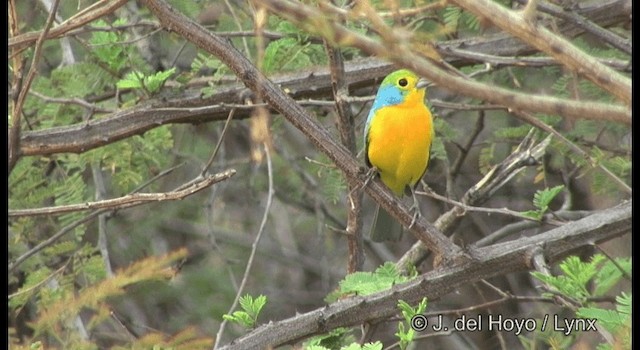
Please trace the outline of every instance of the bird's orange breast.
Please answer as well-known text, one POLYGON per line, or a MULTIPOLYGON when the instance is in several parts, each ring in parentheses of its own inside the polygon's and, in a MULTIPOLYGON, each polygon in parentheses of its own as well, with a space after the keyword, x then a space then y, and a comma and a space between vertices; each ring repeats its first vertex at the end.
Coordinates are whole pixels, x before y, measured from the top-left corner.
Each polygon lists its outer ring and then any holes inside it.
POLYGON ((431 113, 421 100, 407 99, 403 104, 383 107, 377 110, 369 128, 367 154, 370 163, 378 169, 382 181, 399 196, 403 194, 406 186, 413 186, 420 180, 428 165, 431 142, 433 137, 433 125, 431 113))

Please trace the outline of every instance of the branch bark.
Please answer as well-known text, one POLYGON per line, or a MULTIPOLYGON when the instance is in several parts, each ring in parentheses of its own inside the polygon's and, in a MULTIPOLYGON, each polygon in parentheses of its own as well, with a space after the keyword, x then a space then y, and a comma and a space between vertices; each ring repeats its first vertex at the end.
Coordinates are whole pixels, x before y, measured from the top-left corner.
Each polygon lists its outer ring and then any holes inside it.
POLYGON ((388 41, 383 44, 375 40, 350 30, 345 27, 335 23, 334 19, 312 7, 303 4, 280 0, 265 0, 265 4, 272 12, 289 20, 310 32, 323 35, 327 39, 340 45, 347 45, 356 47, 372 55, 386 58, 400 66, 410 68, 420 75, 428 78, 438 85, 446 89, 494 103, 504 105, 512 109, 578 118, 585 118, 586 114, 598 119, 604 119, 629 124, 631 120, 631 109, 627 106, 615 106, 616 111, 611 114, 600 114, 601 110, 606 105, 598 103, 559 99, 554 97, 519 93, 507 89, 468 80, 444 70, 438 64, 426 59, 419 54, 420 47, 415 47, 402 40, 388 41))
POLYGON ((9 210, 8 217, 38 216, 39 215, 57 215, 77 211, 101 209, 109 209, 111 210, 128 208, 150 202, 166 201, 171 200, 181 200, 206 188, 218 182, 228 179, 236 173, 235 169, 230 169, 223 172, 213 175, 195 179, 188 187, 173 191, 157 193, 135 193, 116 198, 78 204, 65 205, 53 207, 47 207, 28 209, 9 210))
MULTIPOLYGON (((240 108, 244 103, 243 97, 249 92, 241 84, 232 84, 219 87, 216 94, 208 98, 201 98, 199 91, 189 90, 183 93, 173 94, 169 99, 165 98, 151 100, 139 106, 113 113, 96 120, 69 126, 36 131, 23 132, 20 141, 20 153, 25 156, 70 152, 81 153, 134 135, 138 135, 161 125, 177 123, 200 123, 226 119, 231 108, 237 108, 235 119, 247 118, 252 110, 248 108, 240 108)), ((447 59, 447 63, 457 67, 477 63, 479 58, 460 57, 459 50, 481 54, 512 57, 527 55, 536 51, 518 39, 500 34, 454 40, 436 43, 437 52, 447 59)), ((310 98, 327 98, 332 96, 330 69, 323 67, 270 78, 274 83, 289 91, 290 96, 299 100, 310 98)), ((369 58, 345 63, 344 80, 351 90, 370 86, 393 70, 393 64, 379 59, 369 58)), ((582 8, 578 13, 601 26, 606 26, 619 23, 629 16, 625 0, 610 0, 597 6, 582 8)), ((588 113, 581 114, 578 118, 596 118, 603 117, 630 123, 630 112, 622 107, 605 105, 585 106, 581 110, 588 109, 588 113)), ((584 29, 571 22, 559 24, 559 32, 568 38, 584 33, 584 29)), ((570 106, 561 104, 560 109, 571 110, 570 106)), ((487 93, 491 93, 493 89, 487 88, 487 93)), ((560 115, 567 116, 560 111, 560 115)))
MULTIPOLYGON (((225 39, 215 35, 198 24, 172 9, 166 2, 159 0, 145 0, 146 5, 167 29, 176 32, 197 46, 219 58, 223 62, 253 91, 259 92, 263 99, 286 118, 293 125, 306 135, 309 140, 322 152, 328 156, 343 172, 349 180, 360 185, 364 185, 366 175, 359 162, 346 148, 335 141, 327 130, 318 124, 312 116, 281 89, 265 77, 253 64, 225 39)), ((438 256, 445 258, 459 257, 460 249, 430 223, 422 218, 409 230, 431 250, 438 256)), ((413 218, 408 209, 379 179, 375 179, 365 187, 365 191, 386 210, 405 226, 409 227, 413 218)))
POLYGON ((389 290, 363 297, 352 297, 318 309, 284 320, 264 325, 220 349, 223 350, 239 350, 275 347, 296 342, 313 335, 325 333, 338 327, 348 327, 385 318, 397 314, 397 300, 403 300, 410 304, 415 304, 425 297, 432 300, 450 292, 459 286, 505 274, 533 269, 533 257, 542 253, 548 262, 552 263, 561 259, 578 248, 614 238, 631 231, 632 202, 628 201, 616 207, 602 211, 580 220, 570 223, 536 236, 524 238, 483 248, 469 247, 468 252, 475 260, 455 266, 437 269, 404 284, 397 285, 389 290))
MULTIPOLYGON (((106 0, 102 0, 86 8, 74 16, 58 26, 50 30, 45 32, 45 39, 50 39, 59 37, 72 30, 80 27, 113 12, 128 2, 128 0, 118 0, 114 1, 106 0)), ((23 34, 10 38, 8 44, 9 48, 19 50, 23 49, 27 46, 35 43, 43 32, 41 31, 36 31, 23 34)))
POLYGON ((573 71, 585 76, 597 85, 608 91, 630 106, 631 102, 631 80, 608 67, 599 63, 596 59, 580 50, 565 39, 542 26, 535 19, 527 20, 522 12, 510 10, 495 2, 488 0, 452 0, 458 5, 490 21, 495 25, 555 58, 573 71))

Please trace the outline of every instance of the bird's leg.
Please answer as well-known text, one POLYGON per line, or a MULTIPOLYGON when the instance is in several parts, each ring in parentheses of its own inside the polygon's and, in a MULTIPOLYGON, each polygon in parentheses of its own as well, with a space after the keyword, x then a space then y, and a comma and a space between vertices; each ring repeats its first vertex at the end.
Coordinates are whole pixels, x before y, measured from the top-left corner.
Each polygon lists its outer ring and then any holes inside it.
POLYGON ((409 209, 410 212, 413 212, 413 215, 412 220, 408 228, 411 229, 421 215, 421 213, 419 203, 414 189, 412 187, 410 190, 412 195, 413 201, 413 203, 409 209))
POLYGON ((375 176, 378 172, 378 171, 377 167, 373 167, 369 168, 365 175, 366 178, 364 182, 361 186, 355 187, 350 193, 350 195, 357 190, 361 190, 366 187, 375 176))
POLYGON ((369 169, 365 175, 366 178, 364 183, 363 184, 359 189, 361 189, 367 186, 371 181, 378 173, 378 168, 374 166, 374 167, 369 168, 369 169))

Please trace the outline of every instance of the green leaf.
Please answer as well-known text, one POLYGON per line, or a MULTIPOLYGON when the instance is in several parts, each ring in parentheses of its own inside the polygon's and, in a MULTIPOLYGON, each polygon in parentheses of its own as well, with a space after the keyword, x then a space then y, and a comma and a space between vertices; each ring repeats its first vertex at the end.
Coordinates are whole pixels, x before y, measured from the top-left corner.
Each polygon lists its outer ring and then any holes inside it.
POLYGON ((239 324, 247 328, 253 328, 255 325, 260 312, 266 304, 267 300, 266 296, 261 295, 254 299, 251 295, 247 294, 239 298, 239 303, 243 311, 235 311, 232 315, 226 314, 223 315, 223 319, 231 321, 239 324))
POLYGON ((143 73, 136 71, 129 72, 124 78, 117 82, 117 87, 121 89, 144 89, 151 93, 157 92, 160 88, 169 77, 174 74, 175 68, 154 74, 146 77, 143 73))
POLYGON ((323 349, 340 349, 343 345, 354 341, 353 335, 351 330, 347 328, 343 327, 339 327, 330 331, 329 333, 315 336, 304 342, 304 349, 309 349, 315 346, 319 347, 323 349))
POLYGON ((416 331, 410 326, 412 318, 416 315, 424 313, 426 309, 427 303, 427 299, 423 298, 421 302, 415 308, 410 305, 402 300, 398 300, 398 307, 403 315, 404 321, 398 323, 397 331, 395 334, 399 340, 399 345, 401 349, 406 349, 411 342, 413 341, 416 334, 416 331))
POLYGON ((595 277, 598 272, 598 265, 602 263, 606 258, 602 254, 598 254, 593 256, 590 262, 583 262, 576 256, 571 256, 565 259, 559 266, 564 274, 559 276, 551 276, 535 271, 531 273, 534 277, 549 285, 551 288, 560 293, 581 302, 585 302, 587 298, 592 296, 588 289, 588 283, 595 277))
POLYGON ((347 346, 340 348, 340 350, 382 350, 383 348, 383 344, 378 341, 374 343, 367 343, 363 345, 357 344, 359 343, 353 343, 347 346))
POLYGON ((402 283, 407 281, 411 278, 399 274, 394 264, 390 262, 387 262, 381 266, 374 272, 357 272, 347 275, 339 284, 340 287, 339 292, 340 295, 367 295, 391 288, 394 284, 402 283))
POLYGON ((374 343, 366 343, 362 348, 362 350, 383 350, 383 345, 381 342, 377 341, 374 343))
POLYGON ((536 207, 544 213, 548 210, 548 206, 558 193, 560 193, 564 187, 564 185, 559 185, 552 188, 547 188, 541 191, 537 191, 534 196, 533 203, 536 207))
POLYGON ((550 189, 539 190, 535 193, 533 201, 533 205, 539 209, 522 212, 520 213, 535 220, 541 220, 543 216, 548 210, 548 206, 558 193, 560 193, 564 187, 563 185, 559 185, 550 189))
POLYGON ((444 10, 443 14, 443 18, 446 28, 451 31, 457 31, 459 21, 462 13, 462 9, 458 7, 454 6, 447 6, 444 10))
POLYGON ((610 332, 615 332, 617 328, 623 326, 627 322, 628 318, 616 311, 591 307, 586 308, 580 308, 575 312, 578 317, 589 319, 597 319, 597 322, 607 329, 610 332))
POLYGON ((632 296, 622 291, 621 295, 616 297, 617 305, 617 311, 626 315, 631 315, 632 311, 632 296))
POLYGON ((152 93, 158 91, 169 77, 175 73, 176 68, 175 67, 165 71, 158 72, 148 77, 148 81, 146 81, 146 85, 148 90, 152 93))
POLYGON ((257 316, 261 312, 262 308, 266 305, 267 301, 267 297, 263 295, 259 295, 254 301, 252 305, 252 312, 257 316))
POLYGON ((541 212, 536 210, 528 210, 530 211, 521 212, 519 213, 525 216, 529 217, 535 220, 541 220, 542 216, 541 212))
POLYGON ((253 320, 249 314, 243 311, 235 311, 232 315, 226 314, 223 315, 223 319, 234 322, 243 326, 246 328, 252 328, 254 324, 253 320))
POLYGON ((631 258, 615 258, 617 265, 610 260, 606 261, 598 271, 594 279, 595 291, 592 293, 596 296, 604 295, 607 292, 619 282, 623 275, 623 273, 620 268, 624 270, 626 274, 631 275, 631 258))
POLYGON ((126 74, 124 78, 117 82, 117 87, 121 89, 129 89, 127 88, 136 89, 141 89, 144 85, 144 76, 141 72, 133 71, 126 74))

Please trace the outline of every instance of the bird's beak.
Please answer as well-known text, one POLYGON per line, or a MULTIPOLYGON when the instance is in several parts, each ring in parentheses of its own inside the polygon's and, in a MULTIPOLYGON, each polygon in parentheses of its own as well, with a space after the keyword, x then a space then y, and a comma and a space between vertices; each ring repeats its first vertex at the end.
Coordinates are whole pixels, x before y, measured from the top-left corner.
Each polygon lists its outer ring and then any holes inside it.
POLYGON ((431 82, 423 78, 420 78, 417 83, 416 86, 418 88, 425 88, 431 85, 431 82))

